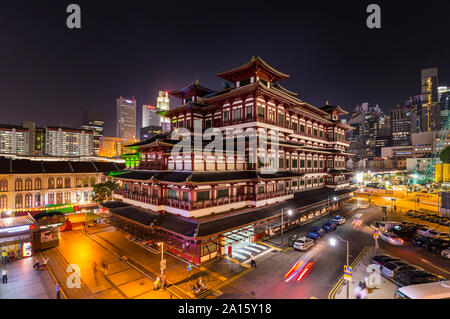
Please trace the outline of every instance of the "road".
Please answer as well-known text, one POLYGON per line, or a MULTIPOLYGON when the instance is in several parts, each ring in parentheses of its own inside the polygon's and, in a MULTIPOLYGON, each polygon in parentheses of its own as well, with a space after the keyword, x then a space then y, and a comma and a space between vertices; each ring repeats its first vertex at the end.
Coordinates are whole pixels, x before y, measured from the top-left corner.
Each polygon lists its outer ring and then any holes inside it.
MULTIPOLYGON (((329 239, 335 234, 350 242, 350 265, 364 247, 374 245, 373 233, 369 226, 373 221, 382 219, 382 213, 380 208, 371 206, 370 208, 356 211, 363 212, 363 225, 357 229, 353 228, 350 222, 346 223, 317 241, 313 250, 316 260, 312 269, 300 282, 293 280, 286 282, 284 276, 304 253, 290 249, 283 251, 276 251, 262 260, 257 261, 257 268, 221 290, 223 294, 218 298, 257 298, 292 299, 327 298, 330 291, 342 275, 344 264, 346 260, 346 244, 338 240, 338 244, 333 247, 328 244, 329 239)), ((390 253, 419 266, 427 270, 445 277, 450 278, 450 262, 438 255, 410 245, 403 247, 392 246, 380 240, 378 245, 390 253)), ((306 233, 311 227, 320 226, 331 217, 323 217, 309 224, 290 230, 284 237, 286 242, 289 236, 295 233, 300 234, 306 233)), ((348 208, 338 213, 351 220, 353 213, 348 208)), ((279 238, 274 238, 273 242, 279 243, 279 238)))

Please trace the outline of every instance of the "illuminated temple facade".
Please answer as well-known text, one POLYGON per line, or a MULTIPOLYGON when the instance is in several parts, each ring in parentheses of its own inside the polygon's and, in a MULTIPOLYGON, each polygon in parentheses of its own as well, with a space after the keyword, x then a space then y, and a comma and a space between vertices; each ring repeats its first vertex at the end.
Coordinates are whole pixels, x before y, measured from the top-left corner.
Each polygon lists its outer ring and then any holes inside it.
POLYGON ((194 126, 201 126, 203 131, 209 128, 216 128, 223 130, 252 128, 259 133, 264 129, 269 137, 272 130, 278 133, 279 142, 277 160, 270 156, 269 152, 258 152, 258 160, 250 161, 249 140, 246 140, 246 154, 219 152, 204 155, 201 149, 194 149, 188 154, 182 153, 174 159, 171 150, 177 142, 165 134, 130 146, 141 154, 142 160, 135 171, 116 176, 122 186, 116 197, 154 211, 165 211, 189 217, 197 217, 250 206, 257 207, 292 198, 294 192, 326 187, 338 189, 349 186, 349 172, 345 168, 345 162, 350 154, 346 151, 350 144, 345 140, 345 132, 351 128, 339 120, 339 116, 347 113, 338 106, 328 105, 318 108, 298 99, 295 94, 280 86, 279 81, 289 76, 272 68, 260 58, 253 58, 248 64, 217 75, 230 83, 230 87, 218 92, 204 87, 196 82, 182 89, 168 93, 173 97, 180 98, 181 105, 169 111, 165 116, 170 118, 173 130, 183 128, 194 132, 194 126), (263 174, 261 169, 264 165, 275 167, 277 172, 272 174, 263 174))
MULTIPOLYGON (((131 205, 145 211, 139 219, 149 229, 157 229, 179 239, 181 244, 173 248, 187 259, 196 263, 200 263, 223 254, 227 245, 224 233, 244 228, 253 234, 249 241, 255 241, 269 232, 266 224, 280 217, 277 205, 291 205, 299 214, 289 222, 300 221, 311 212, 301 209, 315 205, 314 200, 322 204, 332 195, 348 194, 351 172, 345 168, 345 162, 351 154, 347 151, 349 144, 345 139, 345 133, 352 128, 338 118, 346 112, 338 106, 326 105, 322 107, 315 107, 299 99, 296 94, 283 87, 278 83, 290 76, 275 70, 259 57, 237 68, 216 75, 228 83, 219 92, 205 87, 196 81, 186 87, 169 93, 170 97, 179 99, 179 105, 163 114, 171 123, 171 133, 179 133, 183 130, 190 131, 192 151, 175 155, 172 151, 181 138, 173 138, 172 134, 162 135, 128 146, 138 155, 139 161, 134 169, 113 173, 113 178, 121 185, 113 196, 123 202, 118 206, 110 205, 122 217, 134 219, 126 215, 127 208, 122 206, 131 205), (214 127, 221 131, 241 129, 245 131, 252 129, 258 136, 265 135, 266 148, 258 144, 256 153, 246 138, 243 152, 236 148, 231 152, 216 150, 209 153, 204 152, 210 140, 203 141, 200 148, 194 145, 194 136, 214 127), (276 141, 272 136, 278 136, 278 153, 274 154, 265 149, 271 149, 276 141), (187 258, 186 244, 194 250, 187 258), (266 174, 265 167, 276 168, 266 174), (268 206, 274 208, 268 212, 264 211, 268 206), (171 226, 163 226, 170 221, 171 226)), ((313 208, 321 214, 325 206, 313 208)))

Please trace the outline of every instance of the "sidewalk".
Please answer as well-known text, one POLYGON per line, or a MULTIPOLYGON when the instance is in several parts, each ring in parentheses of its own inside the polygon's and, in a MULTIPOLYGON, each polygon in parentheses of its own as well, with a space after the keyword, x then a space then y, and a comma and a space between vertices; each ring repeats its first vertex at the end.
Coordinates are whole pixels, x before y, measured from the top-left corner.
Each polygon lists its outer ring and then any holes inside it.
POLYGON ((130 265, 121 261, 118 257, 79 231, 71 231, 62 233, 59 247, 54 248, 44 251, 42 255, 50 257, 49 265, 64 292, 69 299, 138 299, 142 298, 157 299, 170 298, 170 292, 161 290, 153 291, 153 280, 130 265), (67 267, 72 264, 79 265, 81 273, 79 289, 70 284, 69 276, 74 277, 71 272, 67 272, 67 267), (101 260, 105 260, 108 267, 106 274, 102 271, 101 260), (95 273, 93 266, 94 260, 97 264, 97 270, 95 273))
MULTIPOLYGON (((160 274, 160 267, 161 253, 151 248, 146 247, 127 239, 125 234, 119 231, 105 231, 89 235, 89 237, 115 254, 119 256, 127 256, 129 262, 154 279, 160 274)), ((248 268, 237 264, 227 259, 220 259, 199 267, 193 266, 190 275, 191 281, 194 283, 201 276, 206 282, 210 293, 214 293, 216 287, 220 287, 234 276, 236 276, 248 268)), ((190 290, 187 263, 175 256, 165 252, 164 256, 167 266, 165 273, 169 284, 168 289, 174 293, 177 297, 187 299, 196 297, 190 290)))
POLYGON ((8 284, 0 284, 0 299, 56 299, 56 282, 49 271, 36 271, 32 268, 35 263, 35 257, 29 257, 12 262, 5 265, 1 264, 1 268, 6 267, 8 271, 8 284))
MULTIPOLYGON (((371 259, 374 255, 374 247, 369 247, 371 248, 366 249, 364 254, 359 261, 353 268, 353 272, 352 279, 350 284, 349 297, 351 299, 356 299, 355 294, 355 289, 358 284, 371 274, 371 268, 369 273, 368 271, 367 273, 368 267, 371 263, 371 259)), ((367 295, 367 299, 393 299, 396 291, 398 287, 394 283, 390 281, 380 274, 381 283, 380 288, 369 289, 369 291, 367 295)), ((347 290, 346 286, 347 282, 346 280, 345 282, 341 284, 333 298, 336 299, 347 299, 347 290)), ((377 255, 382 254, 388 253, 382 249, 378 248, 377 255)))

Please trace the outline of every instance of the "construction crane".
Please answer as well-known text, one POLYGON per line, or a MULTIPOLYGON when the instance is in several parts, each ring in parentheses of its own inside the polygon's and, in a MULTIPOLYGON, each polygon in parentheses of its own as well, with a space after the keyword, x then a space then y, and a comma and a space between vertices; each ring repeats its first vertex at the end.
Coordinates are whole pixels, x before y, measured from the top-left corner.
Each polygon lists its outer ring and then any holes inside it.
POLYGON ((439 158, 442 150, 446 147, 446 143, 444 143, 448 140, 448 136, 450 132, 450 115, 447 119, 446 123, 442 129, 441 130, 439 136, 437 140, 435 151, 432 155, 431 159, 428 165, 425 173, 422 178, 419 181, 420 184, 424 184, 434 179, 434 174, 435 166, 439 158))

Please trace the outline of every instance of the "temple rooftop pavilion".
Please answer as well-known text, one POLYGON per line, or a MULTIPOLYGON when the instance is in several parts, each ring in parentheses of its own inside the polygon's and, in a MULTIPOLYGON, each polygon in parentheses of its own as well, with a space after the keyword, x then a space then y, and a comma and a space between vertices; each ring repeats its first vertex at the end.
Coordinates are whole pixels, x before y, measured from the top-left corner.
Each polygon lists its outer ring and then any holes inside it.
MULTIPOLYGON (((318 108, 299 99, 298 94, 283 87, 278 82, 290 76, 273 68, 258 56, 243 65, 217 75, 228 82, 225 88, 217 91, 201 86, 198 80, 183 88, 169 92, 171 96, 181 100, 179 105, 160 115, 170 118, 171 133, 176 133, 182 128, 193 136, 210 128, 216 128, 222 131, 236 129, 252 129, 260 139, 255 155, 247 137, 243 139, 245 147, 204 152, 211 140, 204 140, 197 146, 192 137, 190 150, 180 154, 173 154, 172 149, 182 138, 171 140, 171 134, 159 134, 149 139, 128 146, 139 160, 126 170, 111 173, 110 177, 120 183, 120 188, 114 194, 115 199, 123 201, 124 207, 110 207, 111 221, 119 228, 125 224, 139 232, 139 237, 150 240, 164 240, 172 250, 187 260, 199 264, 226 254, 232 254, 232 247, 243 242, 254 242, 279 230, 281 208, 288 207, 296 213, 286 223, 300 223, 325 213, 341 204, 353 191, 351 180, 352 171, 345 168, 345 162, 352 154, 348 152, 349 143, 345 139, 345 132, 353 128, 341 121, 338 117, 348 113, 339 106, 328 105, 318 108), (266 151, 277 142, 278 154, 266 151), (271 132, 277 134, 279 140, 273 141, 271 132), (337 196, 337 200, 329 203, 330 196, 337 196), (273 169, 268 175, 266 168, 273 169)), ((225 142, 237 142, 237 138, 224 135, 225 142)))

